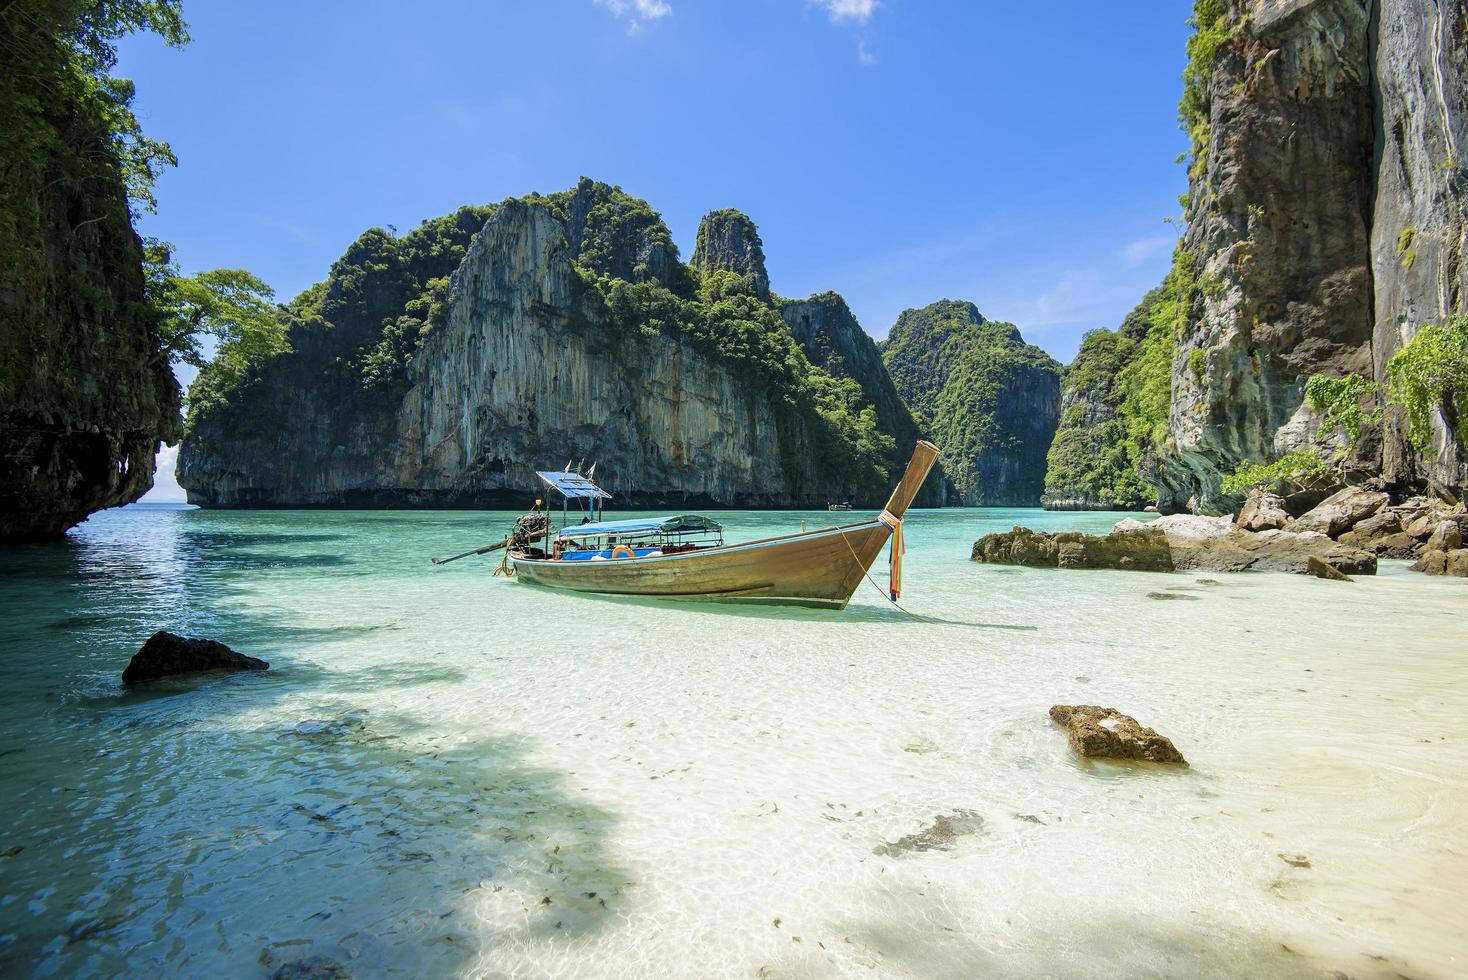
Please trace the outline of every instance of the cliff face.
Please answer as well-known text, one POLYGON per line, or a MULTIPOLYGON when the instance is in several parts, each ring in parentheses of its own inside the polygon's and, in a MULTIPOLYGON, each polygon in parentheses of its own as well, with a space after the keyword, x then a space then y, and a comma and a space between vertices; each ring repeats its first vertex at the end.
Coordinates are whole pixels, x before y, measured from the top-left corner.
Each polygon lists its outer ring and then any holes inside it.
MULTIPOLYGON (((825 292, 800 300, 783 300, 779 310, 795 339, 812 364, 834 376, 851 378, 860 386, 864 399, 875 408, 880 428, 894 437, 899 454, 925 436, 889 375, 876 343, 862 327, 841 296, 833 292, 825 292)), ((943 500, 943 482, 940 470, 935 470, 914 502, 916 506, 940 506, 943 500)))
POLYGON ((1015 326, 985 320, 971 302, 945 300, 901 314, 881 352, 896 387, 944 453, 942 464, 957 501, 967 506, 1036 506, 1040 501, 1045 481, 1046 457, 1059 416, 1061 366, 1041 350, 1024 342, 1015 326))
POLYGON ((771 299, 762 241, 753 222, 745 215, 735 209, 722 209, 708 213, 701 220, 691 264, 702 273, 722 271, 741 276, 749 276, 756 296, 767 302, 771 299))
MULTIPOLYGON (((1386 360, 1423 324, 1466 309, 1462 284, 1465 232, 1461 146, 1465 122, 1465 15, 1462 0, 1251 0, 1232 0, 1214 22, 1200 18, 1200 34, 1220 38, 1216 53, 1203 66, 1194 123, 1199 159, 1191 176, 1184 246, 1196 269, 1187 317, 1174 353, 1168 443, 1157 478, 1168 507, 1227 508, 1220 480, 1245 460, 1268 460, 1317 440, 1321 420, 1303 400, 1309 376, 1359 374, 1384 384, 1386 360)), ((1407 484, 1426 476, 1457 493, 1464 483, 1461 449, 1440 425, 1432 460, 1416 460, 1392 411, 1383 432, 1369 432, 1356 448, 1352 468, 1407 484)))
MULTIPOLYGON (((620 504, 810 505, 848 496, 879 505, 897 468, 893 436, 862 416, 861 388, 808 364, 773 307, 759 298, 752 271, 706 278, 680 262, 662 221, 645 204, 604 185, 585 180, 572 192, 503 202, 459 257, 453 248, 415 246, 451 266, 450 280, 434 286, 437 269, 425 268, 394 293, 401 275, 361 275, 350 251, 318 293, 357 292, 346 308, 323 306, 308 293, 295 305, 312 309, 292 331, 293 353, 264 363, 240 389, 197 402, 180 457, 180 481, 193 501, 210 506, 476 506, 524 502, 538 491, 531 471, 596 460, 598 478, 620 504), (363 373, 386 343, 388 372, 363 373), (394 327, 408 319, 412 341, 395 340, 394 327)), ((709 268, 733 273, 717 242, 700 242, 709 268)), ((393 266, 378 256, 367 267, 393 266)))
MULTIPOLYGON (((1373 5, 1370 44, 1374 102, 1374 178, 1370 234, 1370 266, 1373 278, 1373 366, 1377 380, 1385 380, 1387 360, 1426 323, 1442 323, 1446 315, 1468 311, 1468 116, 1468 6, 1461 0, 1389 0, 1373 5)), ((1426 482, 1450 496, 1461 496, 1468 485, 1468 451, 1441 418, 1434 419, 1432 444, 1427 454, 1417 454, 1408 443, 1399 411, 1389 411, 1382 433, 1381 472, 1392 483, 1426 482)))
POLYGON ((114 168, 96 166, 112 153, 106 129, 85 113, 54 101, 61 97, 48 89, 35 95, 48 124, 54 127, 60 143, 24 157, 20 138, 0 143, 0 194, 7 226, 0 231, 0 434, 0 537, 45 536, 61 533, 96 510, 134 501, 150 488, 159 441, 176 441, 180 434, 180 394, 145 300, 141 245, 131 226, 125 189, 114 168))
POLYGON ((1065 370, 1058 426, 1047 456, 1044 502, 1047 508, 1096 510, 1139 509, 1152 502, 1155 491, 1141 478, 1139 449, 1129 441, 1128 424, 1122 409, 1126 394, 1122 373, 1137 356, 1150 327, 1149 314, 1159 295, 1156 290, 1125 318, 1118 331, 1098 330, 1087 333, 1074 360, 1065 370))

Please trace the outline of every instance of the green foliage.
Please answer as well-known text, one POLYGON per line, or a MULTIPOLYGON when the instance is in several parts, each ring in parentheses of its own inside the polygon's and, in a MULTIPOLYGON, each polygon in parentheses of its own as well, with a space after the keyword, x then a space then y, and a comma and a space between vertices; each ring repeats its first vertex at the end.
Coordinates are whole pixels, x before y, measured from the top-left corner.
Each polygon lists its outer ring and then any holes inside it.
POLYGON ((212 337, 217 346, 213 364, 221 388, 236 386, 250 366, 289 350, 282 322, 272 301, 274 292, 268 285, 243 269, 217 269, 184 278, 171 259, 171 246, 153 239, 145 243, 146 296, 156 315, 160 354, 202 368, 205 363, 201 340, 212 337))
POLYGON ((1246 461, 1222 481, 1222 489, 1225 494, 1242 495, 1256 488, 1283 493, 1302 488, 1317 486, 1327 481, 1331 477, 1332 467, 1313 450, 1302 450, 1289 453, 1272 463, 1258 464, 1246 461))
POLYGON ((1343 429, 1347 436, 1345 454, 1354 449, 1364 427, 1380 425, 1382 411, 1378 408, 1368 410, 1363 403, 1375 399, 1378 393, 1378 385, 1354 372, 1340 378, 1317 375, 1308 378, 1305 392, 1307 401, 1311 408, 1323 414, 1322 426, 1327 430, 1343 429))
POLYGON ((1408 420, 1409 438, 1420 451, 1430 446, 1432 416, 1437 413, 1456 435, 1460 444, 1468 445, 1468 316, 1459 315, 1452 318, 1446 326, 1424 325, 1406 345, 1394 354, 1388 363, 1391 399, 1404 409, 1408 420))
MULTIPOLYGON (((943 452, 943 469, 964 501, 980 504, 991 500, 991 484, 1003 479, 1014 483, 1028 466, 1022 455, 1035 444, 1034 413, 1023 408, 1026 398, 1042 398, 1048 375, 1054 385, 1062 370, 1042 349, 1025 343, 1014 325, 985 320, 971 303, 945 300, 919 310, 908 310, 899 318, 882 352, 896 386, 916 412, 932 420, 928 431, 943 452)), ((1037 479, 1042 463, 1035 459, 1033 468, 1037 479)))
POLYGON ((1196 384, 1201 385, 1205 377, 1207 364, 1205 352, 1200 348, 1195 348, 1189 355, 1187 361, 1188 371, 1196 384))
MULTIPOLYGON (((177 162, 167 144, 146 138, 131 107, 135 92, 132 81, 110 76, 116 65, 116 42, 122 36, 139 31, 155 33, 169 46, 182 46, 190 40, 178 0, 13 0, 0 6, 0 45, 6 68, 0 75, 0 131, 5 133, 6 166, 14 171, 48 169, 84 193, 122 183, 134 212, 156 209, 151 189, 161 168, 177 162)), ((0 233, 17 234, 35 219, 34 201, 7 194, 0 206, 0 233)), ((99 196, 86 217, 92 219, 111 210, 109 200, 99 196)))
POLYGON ((1184 89, 1179 105, 1179 120, 1189 137, 1194 163, 1189 176, 1198 177, 1206 163, 1206 148, 1209 137, 1208 113, 1209 109, 1209 87, 1216 58, 1220 49, 1235 37, 1241 24, 1231 22, 1227 15, 1227 0, 1195 0, 1192 17, 1188 23, 1195 30, 1186 43, 1187 62, 1183 74, 1184 89))

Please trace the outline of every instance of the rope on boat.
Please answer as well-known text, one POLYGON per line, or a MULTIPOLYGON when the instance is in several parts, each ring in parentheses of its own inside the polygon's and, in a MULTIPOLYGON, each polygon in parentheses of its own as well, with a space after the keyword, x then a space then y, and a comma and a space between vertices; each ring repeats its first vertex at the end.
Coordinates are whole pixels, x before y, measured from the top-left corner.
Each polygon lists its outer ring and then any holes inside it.
POLYGON ((854 561, 861 570, 867 581, 889 602, 895 607, 910 617, 920 621, 925 618, 908 610, 898 602, 872 578, 868 570, 862 563, 850 543, 844 531, 837 528, 854 561))

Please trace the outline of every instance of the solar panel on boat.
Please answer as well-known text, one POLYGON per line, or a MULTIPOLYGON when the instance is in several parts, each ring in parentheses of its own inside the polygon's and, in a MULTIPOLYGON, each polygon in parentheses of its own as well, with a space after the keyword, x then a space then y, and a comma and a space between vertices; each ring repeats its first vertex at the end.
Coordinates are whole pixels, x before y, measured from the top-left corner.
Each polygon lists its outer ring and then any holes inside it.
POLYGON ((611 495, 603 490, 587 477, 571 472, 537 471, 536 476, 567 499, 611 499, 611 495))

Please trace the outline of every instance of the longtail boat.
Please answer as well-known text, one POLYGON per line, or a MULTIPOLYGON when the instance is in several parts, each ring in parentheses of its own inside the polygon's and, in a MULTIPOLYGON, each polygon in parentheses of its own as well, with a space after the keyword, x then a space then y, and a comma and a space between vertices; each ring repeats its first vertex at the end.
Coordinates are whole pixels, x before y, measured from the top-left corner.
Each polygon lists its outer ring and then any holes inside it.
POLYGON ((844 609, 884 545, 893 541, 891 589, 894 602, 899 594, 903 517, 940 453, 932 443, 921 440, 882 512, 870 520, 739 543, 724 543, 720 524, 705 517, 685 515, 616 521, 594 520, 608 494, 587 477, 571 471, 537 473, 543 483, 562 497, 562 527, 553 533, 550 513, 538 509, 525 517, 505 540, 464 555, 507 549, 505 568, 522 582, 582 592, 672 599, 787 604, 844 609), (567 501, 586 505, 587 515, 579 525, 567 522, 567 501), (549 540, 548 550, 535 544, 549 540))

